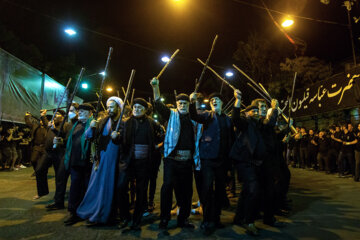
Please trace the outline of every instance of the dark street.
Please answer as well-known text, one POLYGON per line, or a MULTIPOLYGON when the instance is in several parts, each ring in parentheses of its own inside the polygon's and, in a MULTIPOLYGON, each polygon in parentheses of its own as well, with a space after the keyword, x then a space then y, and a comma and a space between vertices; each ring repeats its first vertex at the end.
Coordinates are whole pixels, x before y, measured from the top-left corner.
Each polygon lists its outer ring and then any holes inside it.
MULTIPOLYGON (((30 177, 33 169, 28 169, 12 172, 0 171, 0 239, 116 239, 205 239, 199 227, 202 220, 201 216, 191 216, 190 220, 196 224, 195 231, 177 229, 175 216, 169 225, 170 229, 167 233, 158 231, 159 197, 162 175, 159 173, 159 178, 156 199, 156 209, 153 216, 144 219, 144 224, 141 232, 131 232, 124 234, 114 226, 108 226, 93 228, 86 228, 83 221, 71 227, 65 227, 63 221, 67 214, 66 210, 47 212, 44 206, 53 198, 54 188, 54 181, 52 167, 49 176, 50 195, 35 201, 31 200, 35 193, 35 179, 30 177)), ((282 221, 286 223, 285 227, 280 229, 268 227, 260 221, 255 222, 261 235, 255 239, 324 239, 328 240, 339 239, 360 239, 360 202, 359 183, 347 178, 338 178, 334 175, 326 175, 322 172, 318 172, 299 169, 291 169, 292 175, 291 187, 289 196, 293 201, 293 210, 288 218, 278 217, 282 221)), ((252 239, 253 237, 246 235, 244 228, 232 225, 236 202, 233 198, 230 209, 223 211, 222 221, 227 227, 219 230, 206 239, 252 239)))

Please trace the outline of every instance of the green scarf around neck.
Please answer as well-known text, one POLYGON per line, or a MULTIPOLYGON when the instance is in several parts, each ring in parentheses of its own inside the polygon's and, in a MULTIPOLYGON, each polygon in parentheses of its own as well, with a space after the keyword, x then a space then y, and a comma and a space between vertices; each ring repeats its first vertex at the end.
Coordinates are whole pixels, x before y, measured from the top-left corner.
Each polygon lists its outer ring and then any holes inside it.
MULTIPOLYGON (((69 134, 68 140, 66 146, 65 156, 64 161, 65 169, 68 170, 71 156, 72 144, 72 138, 73 132, 79 122, 80 121, 77 121, 72 128, 69 134)), ((93 117, 90 117, 87 121, 86 123, 84 132, 81 137, 81 160, 83 160, 86 158, 88 150, 90 143, 85 138, 85 133, 88 128, 89 128, 90 124, 90 123, 93 119, 93 117)))

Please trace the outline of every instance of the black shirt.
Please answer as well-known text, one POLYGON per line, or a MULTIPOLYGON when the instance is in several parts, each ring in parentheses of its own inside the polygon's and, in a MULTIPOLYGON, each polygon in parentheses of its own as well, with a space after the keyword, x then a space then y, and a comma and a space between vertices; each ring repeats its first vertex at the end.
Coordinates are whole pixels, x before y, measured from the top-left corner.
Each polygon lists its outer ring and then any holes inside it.
POLYGON ((143 118, 135 118, 134 117, 136 126, 135 129, 134 144, 138 144, 149 145, 148 133, 150 130, 149 125, 147 121, 145 121, 145 117, 141 117, 143 118))
MULTIPOLYGON (((193 152, 195 147, 194 132, 193 126, 189 114, 180 114, 179 112, 180 118, 180 133, 178 141, 175 150, 190 150, 193 152)), ((162 117, 164 119, 169 119, 171 113, 170 109, 165 106, 160 100, 156 100, 158 101, 155 101, 155 108, 162 117)))
MULTIPOLYGON (((345 142, 351 142, 355 140, 356 138, 355 133, 349 131, 349 132, 345 134, 345 132, 342 136, 342 140, 345 142)), ((356 145, 343 145, 342 150, 346 153, 354 151, 354 146, 356 145)))
POLYGON ((72 142, 71 155, 70 160, 71 166, 85 166, 86 164, 85 159, 81 159, 82 152, 81 139, 81 138, 84 133, 86 124, 84 123, 79 122, 74 129, 71 138, 72 136, 72 142))
MULTIPOLYGON (((338 142, 339 141, 332 140, 332 143, 333 147, 336 151, 340 151, 342 148, 342 143, 338 142)), ((343 134, 340 130, 339 132, 335 132, 334 135, 334 137, 338 139, 342 139, 342 134, 343 134)))
POLYGON ((300 148, 307 148, 309 143, 309 138, 307 134, 305 135, 303 135, 300 140, 300 148))
POLYGON ((318 138, 317 143, 318 141, 318 147, 319 147, 318 149, 319 153, 325 154, 328 151, 329 143, 327 138, 318 138))
POLYGON ((227 123, 226 115, 224 114, 220 114, 222 115, 217 115, 218 125, 219 123, 220 135, 220 143, 219 156, 223 156, 228 153, 224 152, 226 151, 228 144, 229 146, 228 140, 229 138, 227 128, 228 128, 227 123))
POLYGON ((192 122, 191 122, 189 114, 180 114, 180 133, 179 137, 175 150, 191 150, 193 153, 194 149, 194 132, 192 122))

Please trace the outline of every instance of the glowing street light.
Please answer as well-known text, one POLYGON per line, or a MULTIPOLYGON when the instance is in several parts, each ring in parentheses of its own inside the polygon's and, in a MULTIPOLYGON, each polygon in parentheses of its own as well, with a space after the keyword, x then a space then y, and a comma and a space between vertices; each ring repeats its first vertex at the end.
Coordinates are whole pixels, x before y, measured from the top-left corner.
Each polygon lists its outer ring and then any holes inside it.
POLYGON ((106 90, 108 92, 112 92, 113 90, 113 88, 111 87, 107 87, 106 90))
POLYGON ((232 77, 234 75, 233 72, 229 71, 228 70, 225 74, 226 77, 232 77))
POLYGON ((165 100, 162 96, 160 99, 161 102, 164 102, 165 100))
POLYGON ((77 32, 72 28, 66 28, 64 31, 65 33, 71 37, 77 34, 77 32))
POLYGON ((161 58, 161 61, 165 63, 169 62, 170 58, 166 56, 165 56, 161 58))
POLYGON ((81 87, 84 89, 87 89, 88 88, 88 84, 86 83, 82 83, 81 87))
POLYGON ((106 72, 105 74, 105 71, 98 73, 103 76, 105 76, 106 72))
POLYGON ((206 103, 210 102, 209 101, 209 99, 204 99, 203 101, 206 103))
POLYGON ((282 23, 282 27, 286 28, 289 27, 294 24, 294 21, 291 19, 287 19, 282 23))

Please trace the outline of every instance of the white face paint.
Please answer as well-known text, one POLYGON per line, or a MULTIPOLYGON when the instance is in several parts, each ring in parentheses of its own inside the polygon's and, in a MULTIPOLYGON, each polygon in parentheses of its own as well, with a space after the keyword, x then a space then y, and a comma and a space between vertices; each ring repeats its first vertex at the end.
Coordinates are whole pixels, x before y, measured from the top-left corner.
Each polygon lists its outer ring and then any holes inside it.
POLYGON ((71 119, 74 119, 78 114, 78 113, 74 106, 71 106, 69 110, 69 115, 68 113, 69 119, 73 120, 71 119))
POLYGON ((91 112, 88 110, 80 109, 78 113, 79 113, 79 115, 78 120, 82 122, 86 122, 90 117, 91 116, 91 112))
POLYGON ((185 100, 179 100, 175 103, 177 104, 177 108, 180 114, 187 114, 189 111, 189 102, 185 100))
POLYGON ((267 113, 267 107, 265 103, 261 101, 259 101, 258 105, 259 111, 259 115, 262 117, 266 117, 267 113))
POLYGON ((219 97, 214 97, 210 99, 210 104, 212 111, 217 112, 215 113, 221 114, 222 110, 222 107, 223 103, 219 97))
POLYGON ((140 117, 144 116, 146 112, 146 108, 140 104, 137 104, 137 103, 133 105, 133 108, 132 113, 134 117, 140 117))

